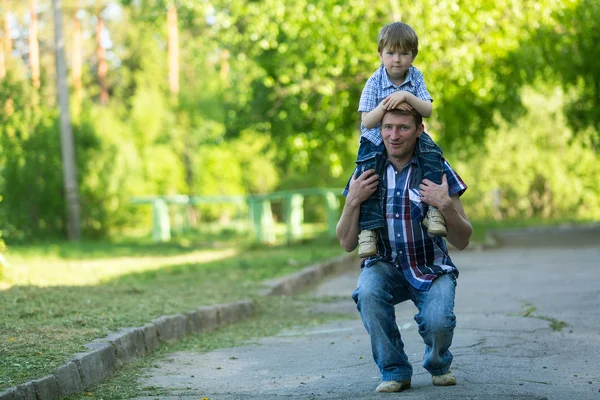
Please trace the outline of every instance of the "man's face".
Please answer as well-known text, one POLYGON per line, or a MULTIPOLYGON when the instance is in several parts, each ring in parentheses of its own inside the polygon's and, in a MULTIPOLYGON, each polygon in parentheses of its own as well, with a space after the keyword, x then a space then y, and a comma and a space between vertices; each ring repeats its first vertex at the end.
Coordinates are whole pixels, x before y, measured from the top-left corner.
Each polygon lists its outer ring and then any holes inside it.
POLYGON ((381 132, 388 157, 391 161, 396 161, 404 164, 408 162, 412 156, 417 139, 423 133, 423 124, 417 126, 413 115, 397 115, 389 112, 384 115, 382 121, 381 132))

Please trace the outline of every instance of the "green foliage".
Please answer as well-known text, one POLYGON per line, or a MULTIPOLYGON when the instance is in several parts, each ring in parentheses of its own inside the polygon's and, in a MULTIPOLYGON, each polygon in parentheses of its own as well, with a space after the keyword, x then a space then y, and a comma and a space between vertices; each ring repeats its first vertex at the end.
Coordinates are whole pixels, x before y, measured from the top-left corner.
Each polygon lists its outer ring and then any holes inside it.
POLYGON ((456 167, 467 182, 474 182, 464 197, 471 217, 481 219, 526 219, 537 217, 548 219, 558 219, 565 216, 575 219, 600 219, 600 188, 594 183, 600 171, 597 154, 590 147, 591 138, 581 134, 577 135, 569 128, 562 110, 570 99, 558 88, 545 88, 540 84, 537 91, 525 88, 523 95, 528 113, 514 124, 498 119, 498 129, 490 132, 485 141, 485 152, 470 160, 468 164, 459 162, 456 167))
MULTIPOLYGON (((380 27, 396 18, 411 24, 420 36, 420 51, 414 63, 423 73, 434 100, 434 113, 426 127, 470 185, 474 198, 465 197, 470 215, 499 218, 580 215, 585 207, 597 216, 599 194, 593 185, 598 155, 585 149, 597 149, 600 133, 598 54, 600 7, 595 0, 536 0, 422 0, 397 6, 387 1, 339 0, 267 0, 263 1, 219 0, 208 2, 157 0, 119 1, 119 12, 104 16, 111 44, 108 48, 110 102, 106 107, 96 104, 98 92, 92 41, 86 44, 83 103, 72 98, 72 104, 83 232, 86 237, 103 237, 123 229, 150 225, 150 208, 130 206, 132 195, 226 195, 263 193, 274 190, 320 186, 343 187, 354 165, 359 135, 358 103, 363 85, 379 64, 375 41, 380 27), (180 93, 170 94, 168 80, 166 9, 175 4, 178 13, 180 93), (534 92, 552 93, 553 86, 562 87, 562 109, 546 102, 530 103, 534 92), (558 126, 566 135, 560 145, 549 133, 558 126), (567 195, 565 182, 576 185, 567 195), (531 153, 544 162, 529 161, 531 153)), ((4 198, 0 212, 1 227, 8 242, 65 235, 65 206, 57 113, 50 73, 44 75, 39 92, 28 83, 28 66, 15 56, 7 57, 9 75, 0 82, 0 192, 4 198)), ((246 212, 230 206, 200 208, 201 215, 212 220, 246 212)), ((86 10, 83 25, 92 38, 93 14, 86 10)), ((51 49, 42 47, 43 66, 50 66, 51 49)), ((319 204, 308 204, 309 218, 320 214, 319 204)))
POLYGON ((593 0, 569 0, 562 3, 562 7, 544 10, 543 24, 537 24, 536 28, 510 56, 508 62, 513 65, 518 64, 525 66, 522 71, 512 70, 512 81, 522 84, 524 80, 530 81, 540 77, 548 81, 554 81, 566 91, 576 93, 565 106, 568 121, 575 133, 584 132, 589 135, 587 128, 592 128, 591 143, 597 149, 600 144, 600 115, 597 111, 597 106, 600 99, 600 37, 600 2, 593 0))

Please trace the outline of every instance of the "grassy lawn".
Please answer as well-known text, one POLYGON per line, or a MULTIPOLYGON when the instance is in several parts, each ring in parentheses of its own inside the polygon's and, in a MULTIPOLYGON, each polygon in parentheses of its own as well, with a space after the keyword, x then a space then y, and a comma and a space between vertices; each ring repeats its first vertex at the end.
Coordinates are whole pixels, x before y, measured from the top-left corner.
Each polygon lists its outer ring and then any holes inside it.
POLYGON ((257 292, 264 280, 285 275, 318 261, 327 260, 343 253, 337 240, 321 237, 293 245, 257 246, 250 243, 247 237, 234 235, 223 241, 206 241, 203 237, 181 239, 159 245, 147 241, 93 242, 42 244, 9 248, 5 254, 12 265, 6 274, 4 287, 0 292, 0 389, 41 377, 53 371, 74 354, 85 350, 83 344, 123 327, 141 326, 157 317, 191 310, 199 306, 258 297, 257 292))

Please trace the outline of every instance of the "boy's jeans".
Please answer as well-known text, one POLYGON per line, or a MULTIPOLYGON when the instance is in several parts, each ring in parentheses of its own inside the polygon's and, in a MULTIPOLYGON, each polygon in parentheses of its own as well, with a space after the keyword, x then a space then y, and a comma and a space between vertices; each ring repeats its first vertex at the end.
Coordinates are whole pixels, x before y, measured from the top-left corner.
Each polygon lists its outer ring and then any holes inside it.
POLYGON ((401 381, 411 379, 413 370, 405 352, 399 329, 396 323, 394 305, 411 299, 419 311, 414 318, 426 346, 423 363, 425 369, 435 376, 448 373, 453 357, 449 350, 456 322, 453 310, 454 306, 456 279, 454 274, 445 274, 435 279, 428 291, 418 291, 408 283, 399 269, 385 262, 377 262, 362 269, 358 281, 358 286, 352 296, 357 305, 364 325, 370 336, 373 357, 380 370, 382 381, 401 381))
MULTIPOLYGON (((383 170, 386 163, 385 156, 385 148, 383 143, 376 145, 364 138, 361 138, 356 164, 358 173, 357 177, 367 170, 372 169, 380 176, 380 182, 379 189, 372 194, 371 197, 361 204, 360 212, 359 225, 360 230, 376 229, 384 227, 385 222, 383 211, 383 170)), ((421 177, 418 181, 419 182, 426 178, 437 184, 441 184, 443 171, 442 151, 426 132, 423 133, 417 142, 416 151, 417 161, 421 177)))

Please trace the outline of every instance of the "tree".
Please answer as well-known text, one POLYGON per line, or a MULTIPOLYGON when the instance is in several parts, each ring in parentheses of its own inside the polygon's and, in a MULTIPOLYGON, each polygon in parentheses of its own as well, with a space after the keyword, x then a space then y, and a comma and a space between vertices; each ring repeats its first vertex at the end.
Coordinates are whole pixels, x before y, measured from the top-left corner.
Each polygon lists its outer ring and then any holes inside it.
POLYGON ((64 53, 64 41, 62 25, 62 9, 61 0, 53 0, 53 8, 55 40, 55 49, 57 84, 58 100, 60 111, 61 149, 62 153, 64 185, 67 204, 68 237, 72 240, 80 240, 79 200, 78 187, 76 175, 75 153, 70 115, 69 98, 66 75, 66 67, 64 53))

